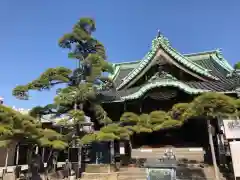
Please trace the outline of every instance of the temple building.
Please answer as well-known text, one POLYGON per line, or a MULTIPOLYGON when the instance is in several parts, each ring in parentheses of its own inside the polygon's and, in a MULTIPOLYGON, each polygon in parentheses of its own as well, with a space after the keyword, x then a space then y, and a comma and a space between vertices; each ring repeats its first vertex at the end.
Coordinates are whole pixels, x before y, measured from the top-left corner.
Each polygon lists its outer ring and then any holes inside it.
MULTIPOLYGON (((217 92, 226 94, 238 98, 240 85, 238 71, 236 71, 223 56, 221 50, 216 50, 187 54, 182 54, 173 47, 166 37, 159 33, 156 38, 153 39, 151 48, 143 59, 138 61, 117 63, 114 64, 114 73, 110 75, 116 87, 116 91, 113 92, 112 98, 102 104, 109 117, 114 121, 119 121, 121 116, 125 112, 133 112, 137 114, 148 113, 157 110, 162 110, 167 111, 171 109, 174 104, 179 103, 190 102, 198 95, 205 92, 217 92)), ((150 155, 137 149, 147 146, 151 148, 160 148, 170 146, 181 149, 176 157, 188 158, 185 154, 190 154, 188 159, 198 161, 204 161, 203 151, 209 151, 209 145, 206 121, 196 120, 185 123, 182 127, 176 129, 172 129, 135 136, 131 139, 133 151, 131 156, 146 157, 150 155), (181 150, 188 147, 187 153, 181 150), (197 150, 200 153, 196 154, 197 150)), ((219 164, 224 164, 233 153, 236 154, 236 150, 230 151, 230 140, 240 139, 240 134, 236 137, 228 138, 231 128, 225 129, 228 127, 221 118, 215 126, 215 131, 213 137, 216 148, 219 164)), ((46 125, 53 122, 50 117, 42 117, 43 124, 46 125)), ((23 160, 19 159, 19 164, 24 164, 26 157, 23 160)), ((16 164, 12 158, 10 165, 16 164)), ((157 153, 155 158, 159 158, 157 153)), ((2 161, 1 165, 5 164, 2 161)))
MULTIPOLYGON (((171 108, 171 105, 184 100, 188 97, 191 99, 196 95, 209 91, 220 92, 231 95, 237 96, 238 92, 237 89, 239 85, 238 79, 234 73, 234 69, 223 56, 220 49, 210 51, 188 54, 182 54, 172 47, 167 38, 160 34, 152 41, 151 48, 144 58, 141 60, 133 62, 128 62, 116 63, 114 73, 110 76, 117 87, 118 99, 109 103, 105 103, 106 109, 110 108, 108 105, 112 107, 113 103, 117 106, 123 106, 122 110, 141 112, 150 112, 157 109, 166 109, 171 108), (149 106, 149 102, 152 105, 159 100, 163 101, 170 100, 169 106, 162 106, 162 103, 157 103, 156 106, 149 106), (137 104, 137 106, 133 105, 131 104, 137 104)), ((109 110, 109 113, 114 112, 115 112, 109 110)))
MULTIPOLYGON (((109 76, 116 85, 117 98, 111 101, 105 102, 103 106, 111 120, 118 121, 124 112, 133 112, 138 114, 147 113, 157 110, 162 110, 167 111, 171 109, 174 104, 179 103, 190 102, 198 95, 205 92, 218 92, 234 97, 239 97, 239 72, 232 67, 224 57, 220 49, 210 51, 200 52, 189 54, 182 54, 174 48, 166 37, 159 33, 155 39, 153 39, 151 48, 142 60, 131 62, 114 63, 114 73, 109 76)), ((149 148, 159 148, 169 146, 180 148, 188 147, 188 149, 197 148, 204 152, 209 151, 208 129, 205 121, 197 120, 185 123, 181 128, 165 130, 137 136, 132 138, 132 145, 135 150, 131 152, 133 156, 140 157, 147 157, 148 155, 143 153, 137 152, 137 149, 146 146, 149 148)), ((223 119, 219 119, 218 123, 214 125, 215 129, 213 137, 216 148, 217 159, 219 164, 231 163, 231 153, 236 153, 236 147, 234 152, 229 149, 232 139, 240 139, 240 136, 228 138, 226 130, 227 126, 224 126, 223 119)), ((189 159, 197 161, 197 155, 192 155, 193 159, 189 159)), ((232 119, 235 123, 236 118, 232 119)), ((198 161, 204 161, 202 154, 202 160, 198 161)), ((228 129, 228 135, 230 130, 228 129)), ((191 154, 189 151, 187 154, 191 154)))

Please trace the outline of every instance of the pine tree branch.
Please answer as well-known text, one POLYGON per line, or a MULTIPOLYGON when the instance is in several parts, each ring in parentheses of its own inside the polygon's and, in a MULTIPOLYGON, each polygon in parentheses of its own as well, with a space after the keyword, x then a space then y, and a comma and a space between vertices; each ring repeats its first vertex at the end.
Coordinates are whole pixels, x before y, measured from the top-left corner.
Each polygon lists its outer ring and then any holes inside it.
POLYGON ((70 76, 72 72, 71 70, 64 67, 59 67, 55 68, 50 68, 45 71, 39 78, 23 86, 21 85, 14 88, 12 93, 13 95, 14 96, 20 99, 28 99, 29 97, 29 91, 32 90, 36 90, 40 91, 44 90, 48 90, 54 86, 60 84, 65 83, 69 83, 70 79, 70 76))
POLYGON ((29 115, 35 118, 39 118, 44 115, 50 114, 52 115, 57 114, 57 107, 58 109, 57 105, 53 104, 48 104, 48 105, 41 107, 43 106, 38 106, 34 107, 29 111, 29 115))

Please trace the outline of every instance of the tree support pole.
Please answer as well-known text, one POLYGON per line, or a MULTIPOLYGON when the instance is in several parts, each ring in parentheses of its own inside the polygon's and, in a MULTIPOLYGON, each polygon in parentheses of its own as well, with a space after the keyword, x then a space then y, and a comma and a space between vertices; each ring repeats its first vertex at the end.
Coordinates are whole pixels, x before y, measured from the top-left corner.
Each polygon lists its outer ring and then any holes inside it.
POLYGON ((9 147, 7 147, 6 150, 5 162, 4 169, 2 172, 2 178, 5 174, 6 173, 7 173, 8 162, 9 156, 9 147))
POLYGON ((215 177, 216 180, 220 180, 219 177, 218 168, 216 158, 214 145, 212 135, 212 127, 210 121, 211 120, 207 120, 208 130, 209 141, 211 152, 213 163, 214 167, 215 177))
POLYGON ((82 156, 81 151, 82 151, 82 147, 81 144, 78 148, 78 164, 77 173, 76 171, 77 177, 75 178, 80 178, 80 172, 82 159, 81 156, 82 156))
POLYGON ((16 166, 18 166, 19 162, 19 149, 20 147, 19 146, 21 145, 17 144, 16 149, 16 166))
POLYGON ((114 144, 114 140, 111 140, 110 143, 110 153, 111 157, 110 155, 111 159, 109 160, 111 160, 111 164, 115 164, 115 151, 114 144))

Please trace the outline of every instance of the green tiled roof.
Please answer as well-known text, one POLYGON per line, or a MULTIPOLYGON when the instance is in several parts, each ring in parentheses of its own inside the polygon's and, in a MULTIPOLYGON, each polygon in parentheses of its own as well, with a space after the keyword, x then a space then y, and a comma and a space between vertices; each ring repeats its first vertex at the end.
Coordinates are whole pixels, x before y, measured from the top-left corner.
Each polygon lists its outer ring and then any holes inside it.
POLYGON ((118 75, 120 70, 125 69, 134 69, 137 65, 139 62, 140 61, 135 61, 131 62, 127 62, 115 63, 113 64, 114 68, 114 72, 108 76, 110 77, 109 78, 113 79, 111 80, 115 80, 115 79, 118 75))
POLYGON ((231 93, 235 92, 236 86, 237 86, 236 81, 237 83, 236 78, 230 78, 226 81, 207 81, 203 82, 195 81, 190 81, 186 82, 172 79, 167 79, 157 80, 153 82, 147 83, 143 85, 140 87, 136 87, 118 91, 120 98, 123 101, 128 100, 132 100, 140 98, 143 96, 149 91, 155 88, 172 87, 174 87, 187 93, 188 94, 198 94, 211 91, 214 92, 227 93, 231 93))
POLYGON ((198 53, 184 54, 184 56, 186 56, 191 59, 191 60, 196 61, 204 59, 209 59, 209 56, 212 57, 213 60, 217 62, 220 66, 229 72, 232 72, 234 69, 233 68, 223 56, 222 53, 221 49, 215 49, 217 50, 209 51, 200 52, 198 53))
POLYGON ((205 92, 208 92, 209 90, 193 88, 182 82, 173 80, 160 80, 162 81, 158 81, 151 83, 147 84, 134 93, 120 98, 123 100, 130 100, 137 99, 142 96, 150 90, 154 88, 167 87, 174 87, 178 88, 183 91, 189 94, 197 94, 205 92))
POLYGON ((232 72, 234 69, 223 56, 222 53, 223 52, 219 49, 218 49, 216 54, 215 54, 212 56, 215 61, 216 61, 223 67, 230 72, 232 72))
POLYGON ((160 37, 155 38, 152 42, 152 47, 145 57, 142 59, 135 69, 134 69, 124 78, 122 82, 118 87, 118 89, 120 89, 126 85, 128 83, 142 71, 151 61, 155 56, 157 52, 160 47, 177 61, 190 69, 195 72, 205 77, 206 77, 210 78, 214 80, 218 80, 218 78, 212 75, 211 74, 208 70, 202 67, 193 61, 188 58, 188 57, 181 54, 173 48, 170 45, 169 41, 162 35, 158 36, 160 37))

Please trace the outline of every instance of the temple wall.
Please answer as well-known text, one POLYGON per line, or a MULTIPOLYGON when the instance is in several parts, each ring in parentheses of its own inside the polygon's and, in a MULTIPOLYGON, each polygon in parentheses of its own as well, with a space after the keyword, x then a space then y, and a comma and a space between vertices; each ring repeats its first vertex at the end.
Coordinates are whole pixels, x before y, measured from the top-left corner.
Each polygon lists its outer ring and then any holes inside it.
MULTIPOLYGON (((8 158, 8 166, 13 166, 15 162, 15 153, 16 143, 12 144, 11 144, 9 149, 8 158)), ((0 167, 4 167, 5 165, 6 152, 7 152, 6 150, 8 149, 5 148, 0 148, 0 167)))

